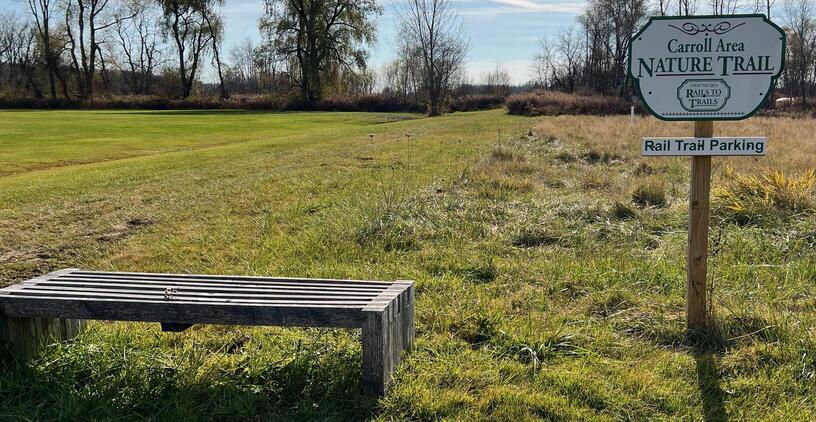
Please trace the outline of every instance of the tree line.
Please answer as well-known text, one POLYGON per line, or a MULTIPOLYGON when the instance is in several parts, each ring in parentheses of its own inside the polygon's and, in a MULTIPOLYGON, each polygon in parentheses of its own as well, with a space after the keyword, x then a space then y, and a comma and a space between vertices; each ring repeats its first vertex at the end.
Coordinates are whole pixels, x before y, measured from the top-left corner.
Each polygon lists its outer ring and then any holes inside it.
POLYGON ((576 24, 563 28, 553 36, 541 40, 537 53, 533 58, 533 86, 572 93, 613 95, 628 99, 634 92, 632 84, 626 74, 630 39, 646 22, 650 16, 677 16, 749 13, 763 13, 784 28, 788 36, 787 47, 786 68, 777 86, 785 96, 798 97, 799 102, 806 104, 809 97, 816 95, 816 3, 812 0, 720 0, 589 0, 587 7, 577 20, 576 24))
POLYGON ((264 12, 258 24, 260 41, 248 39, 227 48, 224 44, 223 0, 22 0, 24 12, 0 14, 0 95, 6 98, 68 99, 88 102, 98 97, 147 96, 182 99, 203 95, 227 99, 234 95, 265 95, 271 98, 296 98, 310 105, 334 97, 351 97, 376 93, 402 103, 423 104, 431 115, 445 111, 454 97, 480 94, 501 97, 513 92, 538 88, 629 98, 634 88, 626 75, 630 37, 653 15, 724 14, 758 12, 772 16, 788 33, 787 68, 779 84, 783 94, 800 98, 801 103, 816 94, 816 3, 811 0, 590 0, 575 24, 562 28, 556 35, 542 40, 533 61, 532 80, 523 87, 511 87, 509 74, 499 67, 474 83, 466 78, 465 63, 470 45, 454 0, 407 0, 397 4, 398 41, 393 59, 377 70, 368 65, 368 52, 376 39, 378 18, 383 11, 375 0, 263 0, 264 12))
MULTIPOLYGON (((9 12, 0 15, 0 92, 5 97, 30 97, 39 99, 91 101, 101 96, 155 96, 184 99, 205 92, 226 99, 235 94, 256 94, 297 97, 308 104, 318 102, 329 96, 369 94, 377 90, 405 101, 427 104, 429 113, 439 115, 457 86, 461 89, 468 43, 453 0, 411 0, 401 3, 399 24, 400 44, 397 58, 378 72, 368 66, 368 52, 376 39, 378 18, 383 11, 375 0, 262 0, 265 12, 259 21, 260 41, 245 40, 224 50, 224 18, 220 12, 225 0, 23 0, 25 13, 9 12), (202 84, 203 72, 216 83, 202 84)), ((497 69, 499 76, 501 80, 507 73, 497 69)))

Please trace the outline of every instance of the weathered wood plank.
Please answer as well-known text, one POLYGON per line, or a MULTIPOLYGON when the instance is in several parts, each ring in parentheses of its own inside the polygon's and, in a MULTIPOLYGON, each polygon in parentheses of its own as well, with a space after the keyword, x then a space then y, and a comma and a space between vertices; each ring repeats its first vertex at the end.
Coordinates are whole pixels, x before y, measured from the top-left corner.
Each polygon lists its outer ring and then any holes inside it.
POLYGON ((388 287, 379 286, 363 285, 340 283, 326 284, 303 282, 299 283, 293 282, 271 282, 267 283, 259 282, 247 282, 216 280, 171 279, 161 280, 156 280, 145 278, 114 278, 92 277, 67 275, 45 280, 39 280, 31 281, 36 283, 48 281, 108 282, 113 283, 123 283, 136 282, 148 284, 158 284, 162 285, 177 284, 183 284, 207 286, 212 287, 236 287, 259 288, 270 288, 274 287, 283 288, 320 289, 355 290, 379 292, 384 290, 388 287))
POLYGON ((245 281, 251 283, 300 283, 331 284, 352 285, 367 286, 387 288, 394 283, 383 281, 355 280, 333 279, 309 278, 267 277, 245 276, 215 275, 198 275, 176 274, 150 273, 136 273, 102 272, 75 271, 61 275, 65 276, 78 276, 108 278, 130 279, 141 278, 156 280, 192 280, 223 281, 227 282, 234 281, 245 281))
POLYGON ((81 300, 68 298, 5 296, 0 301, 0 313, 8 316, 21 317, 48 317, 102 320, 213 324, 236 325, 263 325, 353 328, 362 326, 363 317, 359 306, 315 305, 286 305, 272 306, 261 304, 213 303, 196 303, 169 301, 132 301, 105 299, 81 300))
POLYGON ((211 285, 196 282, 188 283, 183 282, 179 283, 124 282, 92 281, 64 281, 59 279, 55 280, 43 281, 34 283, 28 282, 21 283, 23 287, 32 286, 54 286, 77 287, 86 287, 90 288, 97 287, 124 289, 163 290, 169 288, 183 288, 190 291, 260 293, 285 293, 311 295, 349 295, 375 297, 379 295, 382 290, 360 289, 343 289, 312 287, 265 287, 255 288, 251 287, 211 285))
MULTIPOLYGON (((343 295, 311 295, 280 293, 251 293, 247 294, 237 293, 195 291, 187 288, 171 289, 173 298, 195 297, 200 298, 231 298, 252 300, 256 299, 285 300, 293 300, 305 302, 334 301, 338 302, 349 301, 366 303, 376 298, 375 296, 343 295)), ((89 294, 96 293, 108 293, 128 295, 143 295, 161 298, 167 298, 169 289, 156 289, 146 290, 119 288, 97 288, 66 286, 54 286, 39 284, 26 287, 17 292, 24 295, 30 292, 73 292, 89 294)))
POLYGON ((78 291, 72 291, 65 289, 56 289, 40 290, 32 288, 13 293, 8 297, 33 297, 78 299, 87 300, 106 299, 133 301, 163 301, 169 303, 178 303, 183 302, 209 304, 250 304, 263 305, 272 307, 278 305, 321 305, 330 306, 339 305, 356 306, 359 310, 370 302, 366 299, 354 300, 300 300, 296 299, 288 300, 283 299, 279 300, 256 298, 243 299, 239 298, 205 297, 186 296, 180 292, 175 292, 168 296, 158 295, 119 293, 113 293, 78 291))

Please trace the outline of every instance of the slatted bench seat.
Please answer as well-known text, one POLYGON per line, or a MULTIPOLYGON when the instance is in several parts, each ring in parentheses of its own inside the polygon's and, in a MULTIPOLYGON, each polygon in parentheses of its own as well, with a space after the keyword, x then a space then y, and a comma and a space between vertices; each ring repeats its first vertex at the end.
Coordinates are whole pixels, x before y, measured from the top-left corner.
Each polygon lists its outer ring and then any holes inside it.
POLYGON ((403 351, 412 348, 414 335, 414 297, 412 281, 392 282, 225 276, 81 271, 77 269, 65 269, 0 289, 0 316, 3 320, 3 339, 13 347, 31 350, 32 339, 41 342, 47 337, 68 338, 79 330, 78 320, 102 320, 160 322, 164 331, 182 331, 194 324, 270 325, 279 326, 351 328, 362 328, 362 383, 364 391, 371 394, 384 394, 403 351))

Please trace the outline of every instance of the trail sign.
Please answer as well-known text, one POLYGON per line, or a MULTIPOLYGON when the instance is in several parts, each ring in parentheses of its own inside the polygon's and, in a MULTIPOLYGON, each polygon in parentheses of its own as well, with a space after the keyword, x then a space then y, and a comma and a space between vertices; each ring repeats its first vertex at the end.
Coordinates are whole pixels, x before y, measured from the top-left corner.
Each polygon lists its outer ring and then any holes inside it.
POLYGON ((754 113, 769 95, 771 89, 783 70, 786 38, 784 31, 762 15, 731 15, 727 16, 681 17, 654 17, 631 39, 629 73, 646 108, 657 117, 664 120, 734 120, 745 119, 754 113))
POLYGON ((642 138, 642 156, 691 155, 691 170, 689 198, 689 224, 686 295, 686 319, 689 329, 698 329, 708 324, 707 301, 707 265, 711 168, 711 155, 766 155, 768 139, 758 137, 736 138, 713 137, 713 120, 740 120, 751 116, 768 97, 784 66, 786 36, 783 30, 762 15, 731 15, 725 16, 673 17, 654 17, 631 39, 628 70, 638 94, 647 110, 662 120, 695 120, 694 136, 673 138, 642 138))

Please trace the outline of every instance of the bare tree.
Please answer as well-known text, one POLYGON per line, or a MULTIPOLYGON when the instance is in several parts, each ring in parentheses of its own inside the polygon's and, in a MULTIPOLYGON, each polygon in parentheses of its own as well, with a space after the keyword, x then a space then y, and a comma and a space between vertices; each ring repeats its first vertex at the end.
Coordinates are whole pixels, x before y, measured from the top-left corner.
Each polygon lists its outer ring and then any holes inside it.
POLYGON ((407 0, 398 12, 399 22, 399 33, 402 41, 401 50, 404 57, 418 56, 421 60, 422 84, 428 100, 428 114, 432 116, 440 114, 452 88, 463 73, 465 60, 469 47, 461 22, 452 0, 407 0))
POLYGON ((165 32, 172 38, 175 45, 178 61, 178 72, 181 88, 180 96, 185 99, 192 94, 193 88, 200 66, 202 57, 211 42, 212 34, 206 22, 205 17, 210 11, 213 2, 221 0, 160 0, 163 7, 165 32))
POLYGON ((579 85, 581 78, 582 66, 586 63, 584 55, 585 48, 584 43, 584 37, 577 28, 571 26, 561 29, 556 35, 554 40, 542 39, 539 45, 539 51, 534 58, 534 68, 543 86, 572 93, 579 85))
POLYGON ((664 16, 668 14, 671 7, 672 0, 657 0, 655 5, 656 7, 657 14, 661 15, 659 16, 664 16))
POLYGON ((64 9, 65 15, 65 27, 68 44, 68 52, 71 58, 71 64, 77 79, 76 85, 78 97, 85 100, 93 98, 94 92, 94 80, 97 70, 97 61, 103 61, 101 46, 103 42, 103 31, 118 25, 123 21, 130 19, 134 16, 110 12, 114 7, 118 6, 118 2, 109 0, 66 0, 64 9))
POLYGON ((55 100, 57 96, 55 79, 57 76, 57 60, 52 43, 51 21, 55 0, 26 0, 34 20, 35 26, 43 46, 50 91, 51 98, 55 100))
POLYGON ((811 0, 785 0, 783 4, 785 25, 788 31, 788 52, 786 74, 786 87, 792 94, 799 95, 803 105, 807 105, 807 97, 814 84, 813 78, 816 71, 816 24, 816 4, 811 0))
POLYGON ((772 9, 776 2, 776 0, 754 0, 753 13, 764 13, 768 19, 771 19, 771 13, 772 9))
POLYGON ((678 15, 683 16, 690 16, 696 14, 697 4, 697 0, 677 0, 678 8, 678 15))
POLYGON ((160 22, 161 12, 154 3, 141 0, 131 0, 123 11, 124 15, 132 15, 132 19, 117 19, 114 26, 115 40, 109 44, 109 60, 123 75, 128 93, 139 94, 147 94, 151 92, 156 71, 164 62, 162 58, 163 50, 160 22))
MULTIPOLYGON (((229 99, 229 94, 225 82, 224 73, 222 67, 222 62, 220 56, 220 48, 222 44, 224 29, 223 18, 215 12, 213 5, 209 5, 202 10, 202 15, 206 24, 206 28, 210 34, 210 39, 212 43, 213 61, 216 68, 219 81, 219 90, 221 99, 229 99)), ((218 0, 218 5, 223 5, 223 0, 218 0)))
POLYGON ((251 38, 248 37, 241 42, 233 45, 229 53, 230 65, 227 72, 231 87, 230 89, 240 93, 244 93, 257 90, 259 86, 258 81, 258 71, 256 67, 256 56, 258 50, 251 38))
POLYGON ((493 70, 482 75, 481 82, 484 87, 487 91, 486 94, 497 96, 508 96, 510 91, 510 86, 512 82, 509 72, 500 65, 497 65, 493 70))
POLYGON ((43 98, 42 89, 37 77, 37 63, 41 53, 37 39, 37 33, 30 23, 14 13, 2 13, 0 17, 0 86, 3 90, 19 92, 26 89, 30 90, 36 98, 43 98))
POLYGON ((723 15, 736 14, 741 6, 740 0, 709 0, 711 8, 712 14, 719 15, 723 15))
POLYGON ((261 23, 261 30, 265 35, 273 53, 287 59, 297 79, 303 99, 312 104, 322 99, 324 89, 331 80, 335 80, 342 74, 352 74, 364 70, 368 46, 374 42, 376 37, 376 22, 373 18, 382 12, 375 0, 265 0, 266 11, 261 23))

